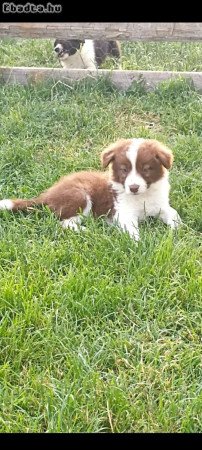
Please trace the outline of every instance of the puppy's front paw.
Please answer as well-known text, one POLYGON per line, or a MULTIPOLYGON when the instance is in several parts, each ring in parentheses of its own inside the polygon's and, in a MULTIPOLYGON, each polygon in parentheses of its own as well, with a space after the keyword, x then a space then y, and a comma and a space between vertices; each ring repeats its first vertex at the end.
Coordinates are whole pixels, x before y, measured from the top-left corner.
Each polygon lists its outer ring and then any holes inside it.
POLYGON ((161 212, 160 217, 163 221, 165 223, 169 226, 172 228, 170 229, 175 229, 179 227, 182 222, 182 221, 179 215, 176 210, 171 207, 167 209, 166 210, 161 212))
POLYGON ((130 237, 136 241, 137 242, 139 241, 140 237, 139 238, 139 233, 138 228, 137 228, 133 226, 129 227, 128 227, 124 230, 129 233, 130 237))
POLYGON ((68 219, 64 219, 61 223, 62 227, 65 229, 69 228, 70 229, 74 230, 74 231, 78 232, 86 230, 86 228, 80 224, 80 220, 81 220, 79 216, 68 219))
POLYGON ((175 229, 179 227, 182 223, 182 221, 178 213, 177 212, 176 210, 172 217, 168 219, 168 225, 172 228, 170 229, 175 229))

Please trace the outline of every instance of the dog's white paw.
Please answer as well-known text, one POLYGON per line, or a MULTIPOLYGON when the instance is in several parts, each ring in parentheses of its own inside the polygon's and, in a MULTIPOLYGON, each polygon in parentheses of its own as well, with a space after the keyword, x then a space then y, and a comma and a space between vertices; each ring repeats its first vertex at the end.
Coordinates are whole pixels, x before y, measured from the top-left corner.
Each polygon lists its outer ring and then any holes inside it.
POLYGON ((172 227, 171 228, 171 229, 175 229, 179 227, 182 223, 182 221, 180 217, 176 211, 176 213, 172 218, 168 219, 168 223, 167 221, 168 226, 172 227))
POLYGON ((85 227, 80 225, 81 218, 78 216, 68 219, 64 219, 62 222, 62 227, 65 229, 69 228, 77 232, 82 231, 86 229, 85 227))

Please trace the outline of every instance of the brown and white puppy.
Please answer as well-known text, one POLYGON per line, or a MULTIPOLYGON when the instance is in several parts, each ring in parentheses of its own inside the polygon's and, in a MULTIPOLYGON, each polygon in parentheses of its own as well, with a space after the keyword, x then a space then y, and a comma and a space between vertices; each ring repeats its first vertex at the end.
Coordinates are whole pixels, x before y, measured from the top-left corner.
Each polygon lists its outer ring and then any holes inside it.
POLYGON ((56 39, 54 43, 54 49, 62 66, 66 69, 73 68, 95 69, 99 67, 105 60, 108 55, 119 60, 121 53, 120 45, 118 41, 87 40, 74 40, 56 39))
POLYGON ((134 139, 121 139, 111 145, 102 152, 101 157, 103 167, 111 166, 109 171, 103 172, 80 172, 71 174, 62 178, 54 185, 34 199, 28 200, 13 200, 7 199, 0 201, 0 209, 6 209, 14 211, 29 209, 36 205, 47 205, 58 217, 62 222, 63 227, 78 230, 82 219, 82 215, 87 216, 91 211, 95 217, 103 215, 107 216, 108 220, 115 223, 137 240, 139 239, 138 222, 149 216, 158 217, 173 229, 182 222, 176 210, 169 205, 169 192, 170 186, 168 178, 168 173, 173 161, 173 156, 171 151, 161 143, 152 139, 134 139))

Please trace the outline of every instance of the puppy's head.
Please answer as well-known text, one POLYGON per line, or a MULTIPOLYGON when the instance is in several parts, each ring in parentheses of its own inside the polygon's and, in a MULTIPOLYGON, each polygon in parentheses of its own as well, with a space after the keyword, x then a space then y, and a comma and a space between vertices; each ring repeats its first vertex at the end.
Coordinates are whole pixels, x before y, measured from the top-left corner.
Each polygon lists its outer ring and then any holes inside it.
POLYGON ((56 39, 54 43, 54 48, 55 52, 60 59, 66 59, 70 56, 74 55, 81 47, 84 43, 86 41, 82 40, 70 40, 56 39))
POLYGON ((152 139, 122 139, 112 144, 103 151, 101 157, 103 167, 107 167, 111 162, 111 175, 112 181, 119 183, 123 186, 126 193, 137 195, 144 193, 154 183, 163 178, 172 165, 173 157, 171 150, 166 147, 161 143, 152 139))

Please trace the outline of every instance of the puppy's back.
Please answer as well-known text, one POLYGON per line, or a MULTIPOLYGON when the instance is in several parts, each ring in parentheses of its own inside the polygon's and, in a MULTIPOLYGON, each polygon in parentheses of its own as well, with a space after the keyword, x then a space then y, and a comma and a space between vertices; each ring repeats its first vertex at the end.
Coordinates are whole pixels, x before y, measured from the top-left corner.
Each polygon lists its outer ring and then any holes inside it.
POLYGON ((121 57, 121 49, 120 44, 119 42, 114 40, 110 41, 100 40, 94 40, 95 57, 97 65, 99 66, 104 62, 108 55, 118 59, 121 57))

